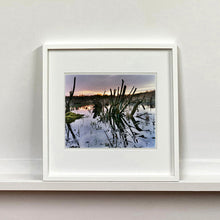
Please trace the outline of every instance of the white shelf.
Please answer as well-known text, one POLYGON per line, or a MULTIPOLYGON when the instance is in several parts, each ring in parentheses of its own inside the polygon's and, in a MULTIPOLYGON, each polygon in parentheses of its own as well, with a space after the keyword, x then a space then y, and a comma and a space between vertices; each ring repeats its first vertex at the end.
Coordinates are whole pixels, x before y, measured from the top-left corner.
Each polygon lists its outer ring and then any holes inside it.
POLYGON ((189 160, 181 161, 180 171, 181 169, 181 180, 178 182, 46 182, 42 181, 42 161, 34 159, 35 160, 0 160, 0 190, 15 190, 48 191, 220 191, 220 160, 189 160))
POLYGON ((0 190, 11 190, 44 191, 220 191, 220 182, 195 182, 191 181, 191 182, 187 181, 173 182, 97 182, 54 182, 45 182, 38 180, 16 179, 18 180, 9 180, 0 182, 0 190))

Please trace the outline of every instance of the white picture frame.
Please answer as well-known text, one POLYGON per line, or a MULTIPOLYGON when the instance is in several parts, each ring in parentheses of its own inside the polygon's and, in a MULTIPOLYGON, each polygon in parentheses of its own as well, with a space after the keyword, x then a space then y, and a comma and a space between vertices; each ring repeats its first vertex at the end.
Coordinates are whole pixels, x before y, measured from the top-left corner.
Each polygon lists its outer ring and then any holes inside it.
MULTIPOLYGON (((86 182, 135 182, 160 181, 179 181, 179 136, 178 113, 178 82, 177 59, 177 48, 176 44, 45 44, 43 47, 43 181, 63 181, 86 182), (97 166, 87 170, 85 165, 83 170, 71 168, 72 167, 81 167, 80 161, 76 164, 71 164, 71 155, 75 157, 74 161, 81 157, 89 158, 91 155, 97 158, 104 155, 102 150, 97 152, 97 149, 86 151, 72 151, 70 156, 66 154, 61 155, 60 152, 66 150, 60 145, 54 148, 55 144, 51 144, 54 140, 62 142, 61 138, 63 134, 55 135, 57 131, 52 132, 54 128, 55 130, 63 124, 56 124, 56 119, 51 106, 60 103, 60 99, 55 101, 54 96, 54 88, 60 83, 58 75, 67 72, 100 72, 100 69, 107 69, 103 72, 108 72, 107 66, 118 62, 118 58, 127 57, 133 61, 133 66, 127 65, 124 69, 120 67, 120 71, 131 72, 156 72, 161 75, 166 71, 169 75, 163 78, 167 80, 160 79, 160 87, 164 86, 164 90, 169 91, 168 97, 170 101, 167 105, 170 119, 169 130, 167 139, 171 142, 165 146, 167 152, 160 152, 160 156, 155 156, 158 149, 162 149, 162 145, 157 148, 149 157, 147 163, 145 160, 148 151, 143 151, 139 153, 132 151, 119 151, 109 150, 109 154, 114 155, 119 154, 118 157, 125 155, 125 165, 129 167, 129 161, 137 161, 133 164, 138 164, 138 157, 142 157, 143 164, 138 165, 136 170, 132 165, 131 173, 128 167, 117 168, 117 173, 115 166, 111 172, 111 167, 107 165, 107 169, 101 169, 97 171, 97 166), (144 56, 148 57, 155 66, 158 63, 164 70, 158 72, 150 66, 150 61, 145 61, 149 63, 149 68, 145 67, 145 63, 144 56), (79 55, 84 57, 84 65, 88 65, 86 71, 82 68, 82 63, 72 64, 73 56, 75 61, 79 55), (100 67, 96 70, 91 59, 95 62, 101 57, 108 65, 100 67), (106 60, 112 52, 114 55, 112 59, 106 60), (139 63, 143 70, 139 71, 138 68, 139 63), (59 64, 59 74, 55 73, 57 69, 59 64), (146 173, 144 168, 150 169, 146 173), (91 52, 95 53, 90 57, 91 52), (59 155, 58 160, 55 155, 59 155), (129 53, 133 55, 130 58, 129 53), (135 65, 138 70, 135 71, 135 65), (88 64, 85 64, 87 59, 88 64), (153 55, 151 59, 151 52, 153 55), (76 70, 74 66, 77 66, 76 70), (165 154, 166 158, 163 158, 165 154)), ((165 138, 165 126, 160 132, 160 139, 165 138)), ((117 72, 117 65, 109 72, 117 72)), ((162 100, 162 91, 159 96, 157 100, 162 100)), ((62 109, 60 113, 56 112, 56 114, 62 115, 62 109)), ((113 156, 109 156, 109 160, 113 158, 113 156)), ((90 168, 90 163, 86 165, 90 168)), ((61 97, 60 94, 55 97, 61 97)), ((159 117, 163 118, 161 113, 159 117)))

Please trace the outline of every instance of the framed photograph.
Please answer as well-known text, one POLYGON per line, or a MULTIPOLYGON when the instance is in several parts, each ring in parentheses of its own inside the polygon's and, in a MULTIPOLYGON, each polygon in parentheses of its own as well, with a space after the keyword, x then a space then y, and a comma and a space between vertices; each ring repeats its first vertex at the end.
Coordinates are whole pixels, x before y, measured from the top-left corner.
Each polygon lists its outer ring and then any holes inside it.
POLYGON ((93 45, 51 45, 43 45, 43 177, 45 181, 83 181, 88 182, 111 181, 179 181, 178 98, 177 53, 177 45, 145 45, 93 45))

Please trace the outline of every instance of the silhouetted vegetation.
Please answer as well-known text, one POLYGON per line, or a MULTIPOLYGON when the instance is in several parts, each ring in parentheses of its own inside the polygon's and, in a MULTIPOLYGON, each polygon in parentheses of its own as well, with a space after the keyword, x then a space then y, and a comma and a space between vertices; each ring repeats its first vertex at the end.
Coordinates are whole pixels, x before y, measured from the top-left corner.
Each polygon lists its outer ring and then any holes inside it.
POLYGON ((69 93, 70 95, 65 98, 66 102, 65 117, 67 137, 67 142, 69 139, 69 134, 70 132, 75 142, 77 144, 71 147, 80 147, 77 138, 72 129, 70 124, 75 122, 75 121, 84 117, 84 115, 71 112, 72 110, 77 109, 83 106, 92 105, 93 107, 92 111, 94 119, 97 119, 96 123, 93 121, 93 126, 99 127, 98 123, 107 124, 110 126, 112 136, 110 137, 108 132, 105 129, 103 130, 109 143, 108 146, 114 148, 121 147, 121 142, 125 148, 126 148, 131 140, 134 147, 137 146, 134 144, 138 143, 138 138, 147 138, 141 132, 149 130, 143 130, 139 125, 141 120, 146 122, 146 125, 149 120, 149 116, 147 112, 140 114, 136 114, 140 108, 146 109, 145 108, 146 105, 151 108, 155 108, 155 91, 140 93, 136 94, 137 88, 132 88, 128 94, 126 94, 127 86, 122 78, 121 86, 116 89, 110 88, 110 95, 106 95, 105 92, 101 95, 85 96, 74 96, 74 94, 76 83, 76 77, 74 77, 73 85, 73 89, 69 93), (131 139, 127 137, 131 136, 131 139))

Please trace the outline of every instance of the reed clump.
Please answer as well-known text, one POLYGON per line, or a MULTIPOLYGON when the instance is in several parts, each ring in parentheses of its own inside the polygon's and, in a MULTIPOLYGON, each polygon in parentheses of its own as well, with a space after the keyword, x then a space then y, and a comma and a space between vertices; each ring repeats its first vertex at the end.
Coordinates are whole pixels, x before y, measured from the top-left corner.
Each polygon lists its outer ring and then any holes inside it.
POLYGON ((137 135, 137 131, 142 131, 142 129, 138 126, 139 122, 135 120, 134 115, 140 105, 142 104, 143 100, 135 100, 134 97, 137 88, 132 87, 128 95, 126 95, 126 91, 127 87, 124 83, 124 80, 122 79, 121 87, 119 87, 115 89, 114 90, 110 89, 110 101, 109 105, 104 105, 103 109, 100 115, 100 120, 105 123, 107 122, 109 123, 112 130, 113 137, 113 141, 110 141, 110 139, 107 135, 107 133, 105 133, 110 143, 111 148, 112 147, 117 147, 117 145, 119 137, 123 139, 124 147, 127 147, 128 143, 127 133, 128 134, 132 137, 132 138, 134 142, 137 142, 136 135, 137 135), (128 108, 129 106, 133 106, 133 107, 129 112, 128 108))

